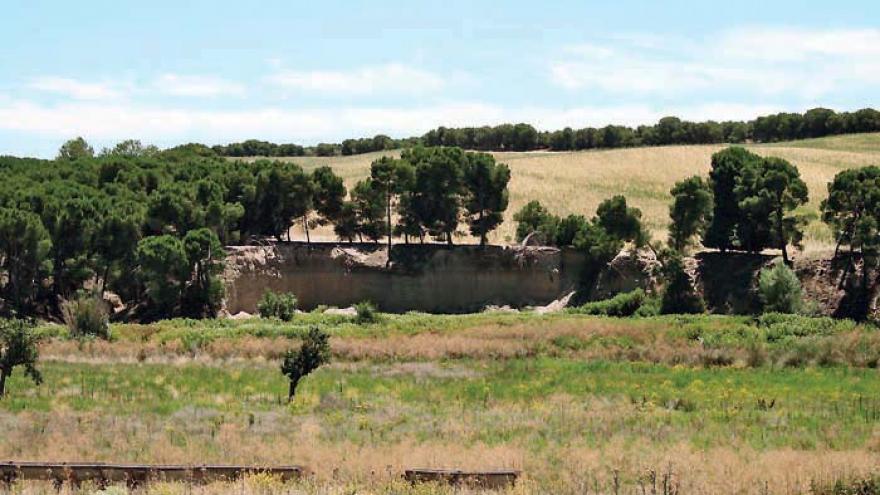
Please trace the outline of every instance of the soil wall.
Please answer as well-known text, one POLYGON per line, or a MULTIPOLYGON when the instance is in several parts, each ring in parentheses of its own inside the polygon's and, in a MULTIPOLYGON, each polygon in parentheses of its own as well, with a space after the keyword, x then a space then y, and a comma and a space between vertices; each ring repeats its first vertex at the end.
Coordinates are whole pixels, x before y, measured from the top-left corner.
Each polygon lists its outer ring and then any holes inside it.
MULTIPOLYGON (((585 265, 584 255, 574 250, 540 247, 413 245, 394 245, 391 263, 386 265, 387 249, 384 245, 332 243, 281 243, 262 246, 229 247, 226 272, 226 309, 230 314, 255 312, 258 301, 266 290, 295 293, 303 310, 309 310, 319 305, 346 307, 367 299, 388 312, 418 311, 440 313, 459 313, 479 311, 489 306, 544 306, 563 298, 578 288, 585 265)), ((703 252, 686 261, 696 288, 703 294, 710 312, 728 314, 753 314, 761 309, 755 288, 758 272, 772 262, 773 256, 729 253, 703 252)), ((601 271, 595 285, 586 291, 592 300, 603 299, 639 288, 655 293, 658 289, 656 277, 657 261, 649 251, 621 253, 601 271)), ((795 259, 794 267, 803 284, 805 297, 821 313, 833 315, 846 303, 840 283, 842 271, 838 264, 823 258, 795 259)))
POLYGON ((228 313, 255 312, 257 302, 266 290, 293 292, 298 297, 301 309, 308 310, 318 305, 345 307, 364 300, 371 301, 384 311, 399 312, 414 310, 429 312, 455 313, 477 311, 491 305, 518 307, 547 304, 574 290, 583 266, 583 257, 574 251, 532 247, 519 248, 490 246, 481 249, 477 246, 395 245, 392 251, 392 263, 386 267, 387 251, 385 247, 367 244, 318 244, 282 243, 277 245, 230 247, 226 275, 228 313))

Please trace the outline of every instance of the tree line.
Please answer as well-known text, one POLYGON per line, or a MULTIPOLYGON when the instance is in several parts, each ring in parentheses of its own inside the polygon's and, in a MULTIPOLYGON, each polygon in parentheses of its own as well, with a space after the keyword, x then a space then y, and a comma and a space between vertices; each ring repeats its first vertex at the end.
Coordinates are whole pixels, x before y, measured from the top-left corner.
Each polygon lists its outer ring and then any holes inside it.
POLYGON ((211 148, 218 156, 235 157, 290 157, 313 156, 325 157, 340 155, 344 156, 411 147, 421 144, 421 140, 417 138, 394 139, 386 135, 380 134, 370 138, 347 139, 339 143, 320 143, 314 146, 304 146, 292 143, 276 144, 268 141, 252 139, 240 142, 212 146, 211 148))
POLYGON ((438 127, 419 137, 395 139, 385 135, 377 135, 371 138, 348 139, 340 143, 323 143, 309 147, 292 144, 276 144, 264 141, 252 140, 211 147, 218 155, 234 157, 255 156, 321 156, 350 155, 417 146, 449 146, 481 151, 529 151, 536 150, 567 151, 681 144, 703 144, 759 142, 763 143, 822 137, 832 135, 873 132, 880 131, 880 112, 867 108, 852 112, 837 112, 824 108, 815 108, 802 113, 779 113, 762 116, 750 121, 692 122, 672 116, 660 119, 657 124, 634 127, 611 125, 599 128, 590 127, 575 129, 569 127, 553 131, 540 131, 525 123, 459 128, 438 127))
POLYGON ((55 161, 0 156, 0 315, 58 315, 64 302, 81 296, 86 288, 100 296, 111 290, 131 309, 130 317, 144 320, 173 316, 215 316, 224 293, 220 278, 227 245, 268 238, 289 241, 291 224, 300 223, 307 234, 318 225, 331 225, 341 240, 378 242, 384 238, 402 237, 405 241, 435 239, 451 244, 464 227, 485 245, 488 234, 501 223, 508 201, 509 169, 486 154, 467 152, 457 148, 411 148, 398 159, 383 157, 372 164, 370 177, 357 183, 350 192, 329 166, 308 171, 291 162, 262 160, 251 163, 221 159, 203 145, 192 144, 161 151, 131 141, 97 154, 81 137, 63 144, 55 161))

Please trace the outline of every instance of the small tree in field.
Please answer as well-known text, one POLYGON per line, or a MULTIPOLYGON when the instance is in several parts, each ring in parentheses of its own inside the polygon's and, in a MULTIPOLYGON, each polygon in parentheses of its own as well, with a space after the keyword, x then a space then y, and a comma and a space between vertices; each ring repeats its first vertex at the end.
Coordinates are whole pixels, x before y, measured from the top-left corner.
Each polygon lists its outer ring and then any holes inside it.
POLYGON ((317 327, 311 327, 299 350, 289 350, 285 355, 281 367, 281 372, 289 378, 289 384, 288 401, 292 400, 295 394, 296 388, 300 380, 321 366, 329 362, 330 356, 329 335, 322 331, 317 327))
POLYGON ((13 319, 0 321, 0 398, 4 397, 6 381, 13 373, 14 369, 19 366, 23 366, 26 374, 38 385, 42 382, 42 376, 35 366, 38 356, 37 337, 33 332, 33 326, 24 320, 13 319))

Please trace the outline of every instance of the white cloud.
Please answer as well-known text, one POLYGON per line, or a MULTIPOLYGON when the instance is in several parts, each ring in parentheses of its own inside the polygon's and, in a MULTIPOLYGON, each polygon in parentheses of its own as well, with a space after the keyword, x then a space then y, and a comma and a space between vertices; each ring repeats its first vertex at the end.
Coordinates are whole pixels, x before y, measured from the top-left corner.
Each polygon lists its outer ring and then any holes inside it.
POLYGON ((805 98, 815 98, 852 87, 865 88, 880 83, 880 29, 846 30, 811 30, 787 28, 749 28, 728 31, 715 38, 692 40, 670 39, 666 43, 649 46, 637 40, 616 39, 615 43, 576 45, 562 49, 567 55, 550 63, 550 77, 555 84, 570 90, 593 89, 622 94, 680 95, 702 90, 731 91, 768 95, 791 94, 805 98))
POLYGON ((123 92, 112 84, 106 83, 92 83, 79 81, 75 79, 62 77, 49 76, 32 79, 29 83, 28 88, 36 90, 60 94, 78 100, 102 100, 118 98, 122 96, 123 92))
POLYGON ((609 124, 639 125, 656 122, 660 117, 671 114, 694 120, 717 119, 749 119, 761 114, 783 110, 775 107, 720 104, 670 108, 662 108, 639 105, 563 108, 541 107, 505 108, 498 106, 472 102, 410 108, 394 107, 362 107, 285 109, 267 108, 248 110, 195 110, 175 108, 148 107, 124 104, 75 103, 52 106, 26 101, 0 101, 0 130, 25 132, 62 139, 80 134, 94 140, 110 142, 130 137, 153 142, 177 143, 192 140, 212 143, 258 137, 263 139, 293 141, 305 143, 384 133, 396 136, 418 135, 438 126, 469 126, 498 124, 504 122, 530 122, 542 129, 556 129, 564 127, 603 126, 609 124))
POLYGON ((432 92, 442 89, 445 85, 444 79, 434 73, 394 63, 370 67, 364 67, 348 71, 326 71, 316 70, 310 71, 282 70, 266 78, 268 82, 284 88, 302 91, 335 94, 413 93, 423 93, 432 92))
POLYGON ((784 28, 744 28, 732 30, 723 35, 719 44, 719 50, 723 55, 751 60, 777 61, 808 61, 818 58, 824 58, 840 60, 861 60, 880 56, 880 29, 843 29, 813 30, 784 28))
POLYGON ((201 97, 230 96, 244 95, 245 89, 243 85, 215 77, 191 75, 165 74, 156 79, 154 85, 157 90, 164 94, 176 96, 201 97))

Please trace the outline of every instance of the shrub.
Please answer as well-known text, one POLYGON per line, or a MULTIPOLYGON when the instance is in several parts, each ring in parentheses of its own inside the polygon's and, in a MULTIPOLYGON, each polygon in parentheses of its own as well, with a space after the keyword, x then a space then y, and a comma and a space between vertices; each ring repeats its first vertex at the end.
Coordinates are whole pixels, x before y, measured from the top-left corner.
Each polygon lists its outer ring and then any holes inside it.
POLYGON ((680 255, 672 255, 667 258, 662 270, 662 275, 665 280, 665 287, 662 297, 660 310, 661 314, 697 314, 704 313, 706 309, 704 301, 694 288, 690 278, 684 268, 684 263, 680 255))
POLYGON ((625 317, 634 315, 645 302, 647 298, 645 292, 641 289, 637 289, 630 292, 619 294, 609 299, 587 303, 579 307, 571 309, 570 312, 579 314, 600 315, 620 317, 625 317))
POLYGON ((772 267, 763 269, 760 273, 758 283, 758 292, 765 312, 790 313, 797 313, 803 308, 802 291, 800 282, 793 270, 780 260, 777 260, 772 267))
POLYGON ((109 340, 111 336, 109 322, 109 312, 106 302, 98 296, 93 294, 81 294, 76 299, 63 302, 61 306, 63 319, 71 337, 77 338, 94 337, 109 340))
POLYGON ((294 317, 298 302, 294 294, 290 293, 277 293, 269 290, 264 293, 257 306, 259 314, 263 318, 276 318, 283 321, 291 321, 294 317))
POLYGON ((649 317, 661 315, 660 308, 661 310, 661 301, 659 297, 655 296, 647 296, 642 304, 633 315, 637 317, 649 317))
POLYGON ((377 309, 370 301, 363 301, 354 305, 356 312, 355 321, 360 324, 369 324, 378 322, 379 318, 377 309))

